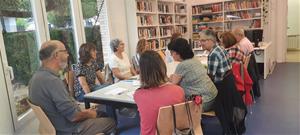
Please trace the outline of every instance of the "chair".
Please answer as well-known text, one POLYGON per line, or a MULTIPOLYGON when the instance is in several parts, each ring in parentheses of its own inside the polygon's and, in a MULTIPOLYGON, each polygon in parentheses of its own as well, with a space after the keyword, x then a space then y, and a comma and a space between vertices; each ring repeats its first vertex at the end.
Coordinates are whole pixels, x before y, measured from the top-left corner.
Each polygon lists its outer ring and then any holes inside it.
POLYGON ((109 64, 106 64, 104 67, 104 71, 105 77, 104 75, 105 81, 107 84, 113 84, 114 83, 114 79, 112 71, 110 67, 109 68, 109 64))
POLYGON ((251 57, 251 53, 250 55, 246 56, 244 60, 244 65, 247 69, 248 67, 248 65, 251 57))
MULTIPOLYGON (((159 133, 156 134, 163 135, 172 135, 174 128, 173 119, 173 115, 172 106, 166 106, 160 108, 157 121, 157 129, 159 133)), ((187 113, 186 105, 185 104, 186 102, 182 103, 176 104, 175 103, 174 108, 176 116, 176 128, 178 129, 182 129, 189 128, 189 121, 187 113)), ((202 106, 198 106, 191 101, 188 101, 187 104, 188 105, 190 109, 192 122, 195 135, 201 135, 203 134, 200 122, 201 122, 201 118, 202 106)))
POLYGON ((55 135, 56 133, 56 131, 50 120, 48 118, 42 109, 38 106, 33 104, 28 100, 27 101, 28 103, 34 112, 40 123, 39 126, 39 133, 42 135, 55 135))

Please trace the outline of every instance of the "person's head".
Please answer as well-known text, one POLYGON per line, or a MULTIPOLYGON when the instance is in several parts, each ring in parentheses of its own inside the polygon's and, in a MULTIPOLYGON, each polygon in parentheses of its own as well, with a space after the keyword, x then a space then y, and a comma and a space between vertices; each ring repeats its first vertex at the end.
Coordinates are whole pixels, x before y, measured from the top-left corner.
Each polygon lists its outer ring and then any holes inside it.
POLYGON ((216 43, 216 35, 214 31, 207 29, 208 30, 204 30, 199 33, 200 37, 200 42, 203 49, 210 51, 216 43))
POLYGON ((221 36, 221 45, 225 47, 223 48, 229 48, 233 46, 237 43, 237 41, 233 34, 230 32, 224 32, 221 36))
POLYGON ((121 40, 116 38, 116 39, 111 40, 110 43, 111 50, 115 53, 116 52, 124 52, 124 47, 125 43, 124 45, 123 41, 121 41, 121 40))
POLYGON ((79 49, 79 59, 80 63, 85 64, 86 64, 92 60, 95 60, 96 58, 96 46, 92 43, 85 43, 81 45, 79 49))
POLYGON ((171 37, 171 41, 177 40, 176 39, 181 37, 182 36, 181 33, 177 32, 175 33, 173 33, 171 37))
POLYGON ((235 37, 237 41, 238 42, 245 37, 244 29, 240 28, 237 28, 233 30, 233 34, 235 37))
POLYGON ((39 57, 42 62, 43 66, 45 66, 49 68, 51 68, 56 71, 65 69, 68 63, 68 57, 69 55, 63 43, 57 40, 51 40, 43 43, 39 52, 39 57))
POLYGON ((138 41, 136 48, 136 53, 139 54, 143 53, 145 51, 150 49, 150 48, 149 44, 146 39, 142 39, 138 41))
POLYGON ((140 67, 140 74, 141 88, 150 88, 157 87, 167 82, 167 71, 165 63, 158 53, 154 51, 150 50, 148 50, 141 54, 139 63, 140 67))
POLYGON ((180 61, 192 58, 194 57, 194 52, 193 54, 192 48, 190 44, 188 44, 188 41, 186 39, 182 38, 178 38, 168 44, 168 48, 170 51, 172 56, 175 61, 180 61))

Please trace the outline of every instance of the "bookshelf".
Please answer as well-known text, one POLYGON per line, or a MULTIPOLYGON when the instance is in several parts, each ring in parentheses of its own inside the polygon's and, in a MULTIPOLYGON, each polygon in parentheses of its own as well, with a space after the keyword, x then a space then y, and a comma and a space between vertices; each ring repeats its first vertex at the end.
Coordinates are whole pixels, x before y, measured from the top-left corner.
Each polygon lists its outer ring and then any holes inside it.
POLYGON ((129 34, 128 33, 129 38, 129 42, 131 50, 131 54, 135 54, 135 47, 139 39, 146 39, 150 44, 152 50, 165 50, 167 45, 171 39, 171 35, 176 32, 181 33, 186 39, 188 35, 187 10, 187 4, 182 0, 128 0, 126 2, 127 21, 129 34))
POLYGON ((263 29, 262 23, 263 17, 262 0, 238 0, 240 1, 232 0, 226 0, 220 2, 205 4, 200 4, 192 5, 192 38, 194 51, 202 50, 199 40, 199 32, 203 30, 208 28, 212 29, 217 32, 229 31, 237 27, 242 27, 246 30, 251 29, 263 29))

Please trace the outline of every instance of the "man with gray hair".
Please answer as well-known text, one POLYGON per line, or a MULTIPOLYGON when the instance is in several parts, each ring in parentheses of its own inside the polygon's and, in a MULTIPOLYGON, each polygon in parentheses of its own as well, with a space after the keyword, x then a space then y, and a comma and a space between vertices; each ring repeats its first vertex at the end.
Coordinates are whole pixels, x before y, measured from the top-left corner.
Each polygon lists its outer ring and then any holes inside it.
POLYGON ((245 37, 244 29, 240 28, 237 28, 233 30, 233 33, 236 39, 239 43, 240 48, 244 53, 247 57, 254 49, 254 48, 252 44, 247 37, 245 37))
POLYGON ((98 133, 102 133, 109 134, 115 131, 115 122, 110 118, 97 118, 97 112, 93 109, 81 110, 74 99, 70 97, 63 82, 59 77, 59 71, 60 71, 67 67, 68 53, 63 43, 59 41, 55 40, 51 40, 43 43, 39 52, 39 57, 42 63, 41 67, 34 74, 30 81, 29 88, 29 100, 34 104, 40 106, 47 116, 55 128, 57 134, 79 134, 77 135, 85 134, 89 134, 94 135, 98 133))

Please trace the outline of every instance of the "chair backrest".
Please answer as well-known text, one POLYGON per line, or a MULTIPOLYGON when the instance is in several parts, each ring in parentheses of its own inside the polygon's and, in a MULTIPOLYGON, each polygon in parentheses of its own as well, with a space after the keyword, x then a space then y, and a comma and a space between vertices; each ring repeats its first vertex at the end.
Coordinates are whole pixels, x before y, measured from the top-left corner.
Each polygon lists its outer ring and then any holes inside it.
POLYGON ((33 104, 28 100, 27 101, 28 103, 31 107, 39 121, 40 122, 39 127, 39 133, 42 135, 55 135, 56 133, 56 131, 50 120, 48 118, 42 109, 38 106, 33 104))
POLYGON ((245 57, 244 61, 244 65, 247 69, 248 67, 248 66, 251 56, 251 54, 249 54, 249 55, 245 57))
POLYGON ((104 75, 105 81, 107 84, 113 84, 114 83, 114 79, 112 71, 109 66, 109 64, 106 64, 104 67, 104 71, 105 77, 104 75))
MULTIPOLYGON (((173 115, 172 106, 166 106, 160 108, 157 121, 157 129, 160 135, 172 135, 174 128, 173 119, 173 115)), ((193 124, 193 127, 195 135, 201 135, 203 134, 200 122, 201 122, 201 119, 202 107, 203 106, 194 104, 192 101, 188 101, 187 104, 189 107, 193 124)), ((189 126, 190 126, 186 108, 185 101, 184 103, 180 103, 175 105, 174 106, 176 116, 176 128, 178 129, 182 129, 189 128, 189 126)))

